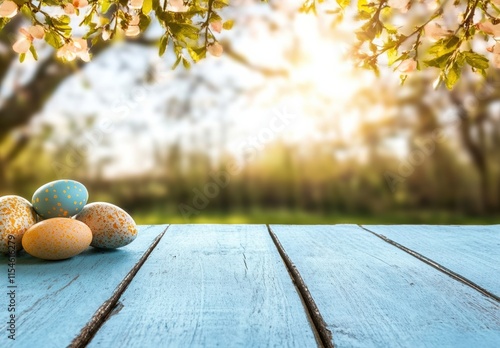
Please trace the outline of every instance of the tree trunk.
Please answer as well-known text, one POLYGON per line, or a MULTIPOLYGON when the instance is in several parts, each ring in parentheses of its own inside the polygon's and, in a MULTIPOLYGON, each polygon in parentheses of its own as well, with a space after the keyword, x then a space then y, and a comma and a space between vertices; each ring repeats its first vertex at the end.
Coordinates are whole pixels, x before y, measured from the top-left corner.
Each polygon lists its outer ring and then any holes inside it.
MULTIPOLYGON (((460 135, 463 143, 479 175, 480 181, 481 209, 484 213, 491 211, 492 206, 490 196, 491 187, 489 177, 489 168, 485 152, 478 143, 474 142, 471 136, 471 132, 472 126, 470 118, 466 115, 466 111, 464 110, 459 113, 461 117, 460 130, 460 135)), ((479 143, 482 141, 480 138, 479 143)))

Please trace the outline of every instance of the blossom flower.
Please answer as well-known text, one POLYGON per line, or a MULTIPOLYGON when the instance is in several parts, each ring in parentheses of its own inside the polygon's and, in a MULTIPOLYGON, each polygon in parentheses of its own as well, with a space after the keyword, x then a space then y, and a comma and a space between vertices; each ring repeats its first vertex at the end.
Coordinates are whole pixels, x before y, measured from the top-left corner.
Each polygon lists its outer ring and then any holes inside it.
POLYGON ((111 38, 112 32, 109 30, 103 29, 102 32, 102 39, 105 41, 109 40, 111 38))
POLYGON ((71 3, 66 4, 64 8, 64 12, 69 15, 75 14, 77 8, 78 9, 83 8, 87 6, 88 6, 88 0, 73 0, 73 2, 71 3))
POLYGON ((482 22, 477 24, 477 28, 487 34, 491 35, 496 38, 500 36, 500 24, 496 24, 496 25, 489 21, 485 21, 487 22, 482 22))
POLYGON ((0 4, 0 19, 1 17, 8 18, 13 18, 18 12, 18 7, 16 3, 12 1, 8 0, 0 4))
POLYGON ((86 62, 90 61, 90 55, 88 49, 87 41, 83 39, 79 38, 74 38, 61 47, 57 52, 57 57, 68 61, 72 61, 77 58, 77 57, 86 62))
POLYGON ((71 3, 67 3, 64 7, 64 9, 63 9, 66 14, 71 15, 76 13, 75 8, 73 4, 71 3))
POLYGON ((134 16, 129 23, 127 30, 125 31, 125 35, 130 37, 134 37, 140 34, 141 31, 140 30, 139 24, 140 20, 139 16, 134 16))
POLYGON ((28 52, 32 44, 35 39, 43 39, 45 33, 43 27, 39 25, 35 25, 27 29, 22 27, 20 30, 22 37, 15 42, 12 47, 15 52, 20 54, 28 52))
POLYGON ((73 4, 75 8, 83 8, 87 6, 88 6, 88 0, 73 0, 73 4))
POLYGON ((220 33, 222 30, 222 21, 220 20, 218 20, 210 23, 210 28, 211 26, 212 30, 218 33, 220 33))
POLYGON ((220 43, 216 42, 214 42, 207 47, 208 52, 214 56, 216 57, 220 57, 222 55, 223 51, 223 47, 220 43))
POLYGON ((407 0, 388 0, 387 4, 392 8, 400 10, 401 12, 406 13, 408 10, 409 1, 407 0))
POLYGON ((407 59, 403 61, 400 64, 397 69, 401 72, 404 73, 409 73, 415 71, 417 67, 417 62, 413 59, 407 59))
POLYGON ((496 68, 500 68, 500 43, 498 42, 497 42, 494 47, 493 50, 493 64, 496 68))
POLYGON ((185 12, 188 10, 188 6, 185 6, 183 0, 169 0, 169 10, 171 10, 173 12, 185 12))
POLYGON ((132 9, 140 9, 144 6, 143 5, 144 0, 130 0, 128 7, 132 9))
POLYGON ((437 23, 433 22, 432 22, 428 24, 424 28, 426 36, 430 38, 431 40, 436 41, 444 37, 449 35, 450 32, 446 29, 437 23))

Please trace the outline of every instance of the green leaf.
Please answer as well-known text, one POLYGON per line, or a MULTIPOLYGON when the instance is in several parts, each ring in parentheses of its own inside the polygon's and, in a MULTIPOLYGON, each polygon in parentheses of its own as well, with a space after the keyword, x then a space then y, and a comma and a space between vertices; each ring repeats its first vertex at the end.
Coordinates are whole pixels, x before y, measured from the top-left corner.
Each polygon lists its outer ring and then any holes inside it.
POLYGON ((66 15, 61 15, 63 16, 56 17, 52 17, 53 22, 55 26, 69 24, 71 21, 70 17, 66 15))
POLYGON ((36 61, 38 60, 38 56, 35 48, 32 44, 29 49, 33 56, 33 57, 36 61))
POLYGON ((153 7, 153 0, 144 0, 143 4, 142 11, 145 15, 149 14, 152 11, 153 7))
POLYGON ((140 16, 139 29, 140 27, 141 32, 144 32, 148 27, 151 21, 151 18, 148 16, 141 13, 140 16))
POLYGON ((69 23, 70 23, 70 17, 65 15, 58 17, 52 17, 51 20, 52 24, 58 31, 63 33, 65 37, 70 37, 71 35, 72 28, 69 23))
POLYGON ((155 11, 156 12, 160 11, 163 9, 160 6, 160 1, 158 0, 152 0, 152 7, 155 11))
POLYGON ((26 17, 31 18, 29 17, 34 17, 34 14, 28 6, 22 6, 22 4, 18 4, 19 7, 20 5, 20 12, 26 17))
POLYGON ((448 61, 448 58, 450 58, 452 54, 452 52, 449 53, 430 60, 425 60, 424 62, 427 66, 436 67, 442 69, 444 69, 448 61))
POLYGON ((108 0, 101 0, 101 10, 102 14, 106 14, 109 9, 113 3, 112 1, 108 0))
POLYGON ((178 66, 182 59, 182 56, 178 56, 176 61, 172 67, 172 71, 173 70, 178 66))
POLYGON ((188 47, 187 50, 194 62, 197 62, 206 57, 206 47, 204 46, 197 48, 192 48, 188 47))
POLYGON ((387 50, 388 64, 390 66, 396 62, 397 61, 398 61, 399 54, 398 50, 394 47, 387 50))
POLYGON ((472 51, 468 51, 466 52, 462 52, 463 56, 464 56, 465 60, 471 67, 482 70, 487 69, 489 66, 489 60, 485 57, 480 54, 476 53, 472 51))
POLYGON ((437 42, 428 49, 428 53, 437 57, 448 54, 449 53, 455 51, 458 47, 460 40, 457 36, 451 36, 451 37, 438 40, 437 42))
POLYGON ((362 19, 368 19, 373 12, 374 14, 375 8, 372 3, 369 3, 368 0, 358 0, 357 5, 358 11, 361 18, 362 19))
POLYGON ((198 39, 199 29, 196 27, 189 24, 181 23, 169 23, 169 26, 170 30, 174 36, 183 41, 185 41, 185 38, 188 38, 192 40, 196 40, 198 39))
POLYGON ((455 84, 456 84, 460 77, 461 73, 461 69, 458 64, 453 64, 447 75, 445 77, 445 84, 448 89, 451 90, 455 84))
POLYGON ((214 9, 221 9, 229 5, 229 0, 215 0, 214 2, 213 0, 212 7, 214 9))
POLYGON ((6 25, 10 22, 11 19, 9 18, 0 18, 0 30, 2 30, 5 26, 6 25))
POLYGON ((217 13, 213 12, 212 11, 209 21, 210 23, 215 22, 223 20, 222 19, 217 13))
POLYGON ((317 14, 316 9, 316 4, 314 0, 309 0, 304 2, 299 10, 299 12, 304 13, 308 13, 312 12, 315 14, 317 14))
POLYGON ((169 40, 169 36, 167 36, 166 34, 161 37, 159 45, 159 55, 162 56, 163 56, 165 52, 168 45, 169 40))
POLYGON ((25 53, 21 53, 19 56, 19 60, 22 64, 23 63, 26 57, 26 54, 25 53))
POLYGON ((336 0, 337 4, 343 9, 349 6, 351 1, 352 0, 336 0))
POLYGON ((46 33, 44 38, 47 43, 56 49, 58 49, 63 46, 63 43, 59 35, 53 31, 50 31, 46 33))
POLYGON ((227 30, 231 30, 234 24, 234 20, 228 20, 223 23, 223 29, 227 30))

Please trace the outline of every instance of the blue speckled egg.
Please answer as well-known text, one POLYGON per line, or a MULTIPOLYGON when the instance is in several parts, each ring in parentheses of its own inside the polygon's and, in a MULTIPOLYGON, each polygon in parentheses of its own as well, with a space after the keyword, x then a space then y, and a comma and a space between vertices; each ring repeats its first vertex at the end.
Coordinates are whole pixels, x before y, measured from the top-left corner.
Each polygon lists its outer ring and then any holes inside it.
POLYGON ((59 217, 71 217, 81 211, 88 201, 88 192, 84 185, 74 180, 58 180, 46 184, 37 189, 32 198, 33 209, 44 219, 59 217))

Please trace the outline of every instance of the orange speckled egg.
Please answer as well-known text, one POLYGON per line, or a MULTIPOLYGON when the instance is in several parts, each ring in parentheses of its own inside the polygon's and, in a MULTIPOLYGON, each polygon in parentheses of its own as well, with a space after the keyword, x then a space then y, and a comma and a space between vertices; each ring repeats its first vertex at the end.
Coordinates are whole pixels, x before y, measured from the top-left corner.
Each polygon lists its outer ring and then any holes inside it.
POLYGON ((51 260, 59 260, 72 257, 84 251, 90 244, 92 240, 92 233, 89 227, 80 221, 66 218, 54 218, 42 221, 34 225, 26 231, 22 239, 23 248, 31 255, 42 259, 51 260))
POLYGON ((29 201, 19 196, 9 195, 0 198, 0 252, 5 253, 9 253, 9 246, 14 247, 16 252, 20 250, 22 237, 27 229, 36 223, 36 214, 29 201))
POLYGON ((93 235, 91 246, 98 248, 110 249, 124 246, 132 242, 137 236, 137 226, 131 216, 122 209, 110 203, 98 202, 86 205, 74 218, 84 223, 90 227, 93 235))

